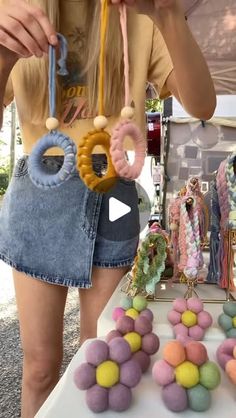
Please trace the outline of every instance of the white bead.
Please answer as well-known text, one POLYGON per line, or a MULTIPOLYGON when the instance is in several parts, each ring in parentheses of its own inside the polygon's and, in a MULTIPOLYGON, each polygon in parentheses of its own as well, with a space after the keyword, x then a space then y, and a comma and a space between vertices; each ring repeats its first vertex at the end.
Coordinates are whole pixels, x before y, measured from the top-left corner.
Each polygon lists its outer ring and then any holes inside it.
POLYGON ((134 116, 134 109, 130 106, 125 106, 121 111, 121 117, 127 119, 132 119, 134 116))
POLYGON ((105 129, 107 127, 108 123, 108 121, 106 117, 102 115, 98 116, 94 119, 94 125, 97 130, 105 129))
POLYGON ((178 225, 175 223, 171 223, 170 226, 170 230, 172 231, 176 231, 178 229, 178 225))
POLYGON ((58 119, 54 118, 55 117, 51 117, 47 119, 46 122, 46 126, 48 130, 54 130, 58 128, 59 127, 59 123, 58 119))

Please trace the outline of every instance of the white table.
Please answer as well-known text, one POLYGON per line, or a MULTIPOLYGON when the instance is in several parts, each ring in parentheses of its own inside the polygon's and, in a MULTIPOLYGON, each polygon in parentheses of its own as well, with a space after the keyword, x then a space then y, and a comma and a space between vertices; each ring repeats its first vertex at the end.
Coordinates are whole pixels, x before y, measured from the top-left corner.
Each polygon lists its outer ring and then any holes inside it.
MULTIPOLYGON (((73 375, 75 368, 85 360, 85 348, 90 341, 88 340, 75 355, 62 378, 40 410, 36 415, 35 418, 111 418, 121 417, 130 418, 158 418, 176 418, 180 417, 193 418, 235 418, 235 387, 229 381, 226 375, 222 372, 222 378, 221 385, 211 393, 212 399, 212 407, 207 411, 199 414, 190 410, 176 414, 166 409, 161 399, 161 388, 152 380, 151 373, 151 366, 147 373, 143 375, 141 381, 137 387, 133 389, 133 401, 130 409, 122 413, 117 413, 110 410, 99 414, 95 414, 88 409, 85 399, 85 391, 81 391, 77 389, 73 381, 73 375)), ((207 341, 205 344, 207 348, 210 360, 215 360, 215 350, 219 343, 218 341, 207 341)), ((156 355, 152 357, 152 363, 161 357, 162 349, 167 340, 161 338, 161 346, 159 351, 156 355)))
MULTIPOLYGON (((154 315, 153 328, 154 332, 160 337, 167 338, 173 338, 174 336, 172 326, 168 323, 167 316, 168 311, 172 309, 172 302, 149 302, 148 306, 152 311, 154 315)), ((124 287, 125 280, 124 278, 112 296, 99 318, 98 322, 98 326, 97 330, 98 336, 102 336, 106 335, 111 330, 115 328, 115 324, 112 318, 112 312, 115 307, 120 306, 120 300, 123 295, 124 297, 124 292, 121 291, 121 288, 124 287)), ((219 315, 222 311, 222 303, 204 303, 204 310, 208 311, 212 315, 213 319, 213 323, 211 327, 207 330, 205 336, 205 340, 215 340, 219 341, 224 339, 225 335, 222 330, 218 327, 217 319, 219 315)), ((178 297, 181 295, 177 295, 178 297)))

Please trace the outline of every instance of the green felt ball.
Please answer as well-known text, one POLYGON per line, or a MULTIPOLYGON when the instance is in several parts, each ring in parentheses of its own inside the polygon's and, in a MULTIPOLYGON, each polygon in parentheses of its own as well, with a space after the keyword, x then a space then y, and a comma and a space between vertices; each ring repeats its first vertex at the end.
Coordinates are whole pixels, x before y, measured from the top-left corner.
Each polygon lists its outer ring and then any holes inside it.
POLYGON ((124 309, 124 310, 128 310, 128 309, 132 308, 133 304, 133 302, 132 298, 128 296, 125 296, 121 298, 120 303, 120 307, 124 309))
POLYGON ((232 328, 226 332, 227 337, 230 338, 236 338, 236 328, 232 328))
POLYGON ((220 315, 218 319, 218 323, 222 328, 225 331, 227 331, 232 328, 233 324, 232 323, 232 317, 230 317, 230 316, 223 313, 221 314, 220 315))
POLYGON ((211 402, 211 395, 208 389, 199 384, 194 387, 187 390, 188 401, 190 409, 197 412, 202 412, 208 410, 210 406, 211 402))
POLYGON ((225 314, 231 316, 233 318, 235 315, 236 317, 236 302, 225 302, 223 306, 223 310, 225 314))
POLYGON ((133 308, 140 312, 145 309, 146 309, 148 303, 145 297, 141 296, 142 295, 138 295, 134 297, 133 302, 133 308))
POLYGON ((210 390, 215 389, 220 383, 221 377, 219 369, 215 363, 210 361, 209 361, 205 363, 199 368, 200 376, 200 384, 204 386, 206 388, 210 390))

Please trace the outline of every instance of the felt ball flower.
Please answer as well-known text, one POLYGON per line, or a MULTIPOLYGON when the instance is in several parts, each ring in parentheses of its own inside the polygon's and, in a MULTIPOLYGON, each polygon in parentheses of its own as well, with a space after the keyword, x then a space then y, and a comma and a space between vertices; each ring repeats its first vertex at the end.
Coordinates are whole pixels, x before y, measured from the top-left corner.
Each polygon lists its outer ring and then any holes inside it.
POLYGON ((203 344, 197 341, 187 341, 185 345, 178 340, 169 342, 165 345, 163 353, 163 359, 155 362, 152 371, 153 380, 162 387, 162 398, 164 403, 168 409, 174 412, 180 412, 186 410, 188 407, 193 410, 198 412, 205 411, 210 408, 211 396, 209 391, 214 389, 220 384, 220 373, 216 364, 208 360, 207 350, 203 344))
POLYGON ((147 308, 148 303, 146 298, 140 295, 138 295, 133 298, 129 296, 125 296, 121 298, 119 307, 114 308, 112 315, 113 320, 116 321, 121 317, 126 315, 127 316, 131 317, 132 319, 136 319, 139 315, 147 317, 152 323, 153 319, 153 314, 151 310, 147 308))
POLYGON ((74 381, 77 387, 81 390, 86 390, 86 401, 89 408, 94 412, 102 412, 108 409, 119 412, 128 409, 131 403, 132 397, 131 388, 135 387, 140 381, 142 373, 139 363, 132 358, 130 346, 124 338, 119 337, 113 339, 108 343, 101 340, 95 340, 87 347, 86 354, 86 362, 82 363, 74 372, 74 381))
POLYGON ((227 339, 221 343, 217 350, 216 354, 217 360, 220 365, 222 368, 226 373, 232 382, 236 385, 236 338, 229 338, 227 339))
POLYGON ((210 327, 212 323, 212 317, 208 312, 203 310, 203 302, 198 298, 190 298, 188 299, 178 298, 173 301, 173 308, 168 314, 168 320, 173 326, 175 337, 180 337, 188 339, 198 340, 202 340, 204 336, 206 329, 210 327))
POLYGON ((121 316, 116 322, 116 329, 109 332, 105 340, 108 342, 119 336, 124 338, 128 343, 130 347, 132 354, 132 358, 138 361, 143 373, 147 370, 150 364, 150 355, 154 354, 158 351, 160 342, 158 336, 152 332, 152 322, 144 315, 140 315, 135 319, 131 318, 130 316, 126 315, 121 316))
POLYGON ((221 313, 218 319, 218 323, 220 326, 224 331, 228 339, 229 338, 236 338, 236 302, 225 302, 223 305, 223 313, 221 313))

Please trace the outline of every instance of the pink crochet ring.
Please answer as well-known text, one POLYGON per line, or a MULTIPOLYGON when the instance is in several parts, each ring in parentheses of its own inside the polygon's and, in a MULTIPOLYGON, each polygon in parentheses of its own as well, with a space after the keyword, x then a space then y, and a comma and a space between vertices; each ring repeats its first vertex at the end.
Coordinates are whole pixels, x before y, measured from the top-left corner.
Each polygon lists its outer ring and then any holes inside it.
POLYGON ((144 140, 143 136, 139 128, 133 123, 129 120, 124 120, 117 124, 113 132, 111 139, 111 144, 110 151, 113 164, 116 171, 119 176, 133 180, 137 178, 140 174, 143 167, 145 158, 146 150, 146 144, 144 140), (126 136, 130 136, 134 141, 135 159, 133 164, 129 165, 128 161, 127 161, 123 147, 123 143, 126 136))

